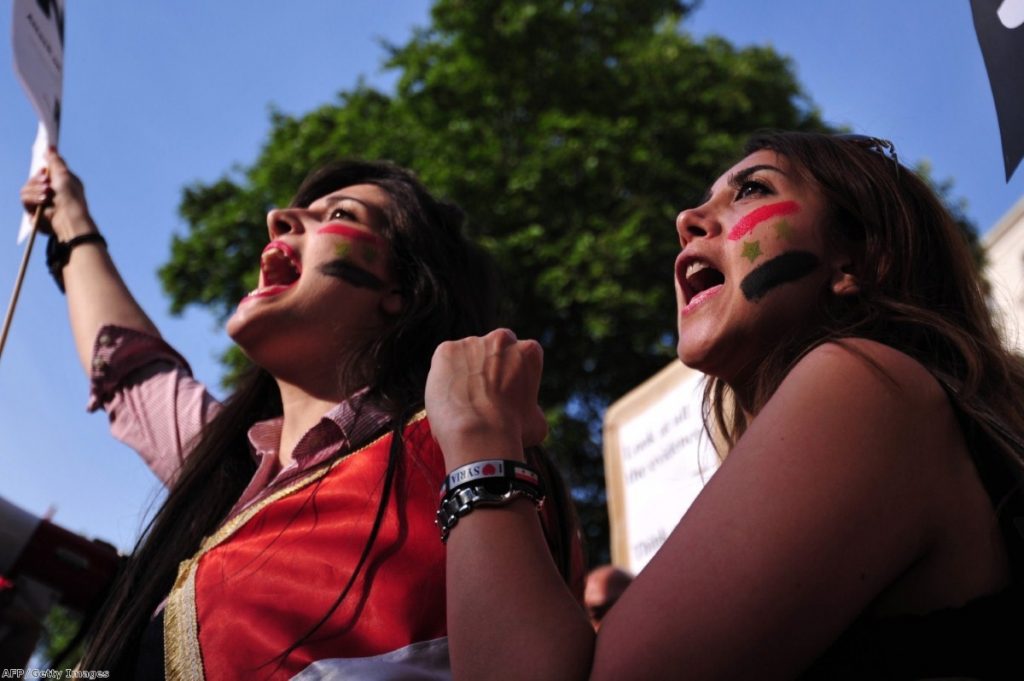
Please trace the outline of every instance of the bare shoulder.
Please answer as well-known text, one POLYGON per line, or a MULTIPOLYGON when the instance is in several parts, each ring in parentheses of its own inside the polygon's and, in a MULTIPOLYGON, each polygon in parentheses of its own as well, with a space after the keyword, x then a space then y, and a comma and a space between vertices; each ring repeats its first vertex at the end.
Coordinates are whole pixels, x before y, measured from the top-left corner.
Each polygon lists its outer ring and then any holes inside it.
POLYGON ((910 356, 890 346, 865 338, 850 338, 818 346, 799 361, 780 386, 780 391, 784 396, 794 391, 834 389, 837 402, 854 401, 873 412, 897 406, 906 417, 935 415, 936 409, 944 415, 952 415, 947 396, 939 383, 926 367, 910 356))
POLYGON ((876 494, 879 502, 888 495, 914 501, 916 508, 903 511, 935 517, 935 496, 927 490, 954 488, 970 470, 970 461, 955 412, 942 386, 924 365, 905 353, 878 342, 857 338, 824 344, 812 350, 796 364, 756 418, 737 447, 758 451, 784 442, 794 465, 812 472, 821 483, 829 479, 847 486, 855 478, 865 482, 864 496, 876 494))
POLYGON ((955 410, 943 388, 925 366, 907 354, 876 341, 856 338, 821 345, 810 352, 795 365, 747 432, 759 445, 775 436, 800 445, 796 457, 824 480, 831 472, 847 482, 857 469, 881 493, 916 500, 916 511, 935 518, 935 489, 957 489, 964 478, 974 474, 955 410), (889 484, 876 483, 884 477, 889 484))
POLYGON ((726 669, 736 678, 792 678, 884 594, 905 611, 945 605, 932 589, 910 599, 895 584, 924 561, 943 538, 950 499, 963 499, 957 466, 970 466, 952 412, 939 384, 919 362, 896 350, 864 339, 819 346, 799 361, 768 401, 662 547, 602 624, 595 667, 615 670, 604 678, 641 678, 636 669, 651 669, 650 678, 665 678, 677 669, 691 670, 693 678, 721 677, 726 669))

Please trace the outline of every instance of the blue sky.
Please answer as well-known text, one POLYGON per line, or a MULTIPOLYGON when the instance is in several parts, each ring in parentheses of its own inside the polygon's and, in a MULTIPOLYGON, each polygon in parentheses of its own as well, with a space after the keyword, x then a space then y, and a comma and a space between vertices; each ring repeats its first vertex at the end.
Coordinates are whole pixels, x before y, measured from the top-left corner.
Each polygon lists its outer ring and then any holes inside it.
MULTIPOLYGON (((140 3, 129 0, 67 1, 64 107, 60 149, 86 184, 90 206, 129 285, 169 341, 189 359, 197 376, 216 386, 219 370, 214 357, 230 342, 209 315, 199 311, 172 319, 155 273, 168 256, 171 235, 186 229, 176 210, 183 186, 212 180, 255 157, 269 130, 269 106, 298 115, 329 101, 360 78, 387 90, 396 77, 379 69, 385 53, 378 40, 404 43, 414 27, 428 24, 429 3, 423 0, 308 0, 217 3, 188 0, 140 3)), ((985 232, 1024 194, 1024 170, 1009 185, 1005 184, 994 107, 966 0, 922 0, 796 1, 709 0, 683 27, 699 35, 719 34, 738 44, 769 44, 790 58, 809 96, 830 122, 893 139, 904 161, 930 160, 936 177, 955 179, 955 194, 968 200, 968 213, 985 232)), ((9 340, 0 361, 0 496, 40 515, 53 505, 58 524, 129 548, 146 513, 159 498, 159 484, 129 449, 109 439, 105 416, 85 414, 86 384, 73 350, 63 300, 46 273, 41 250, 34 254, 9 340)), ((0 300, 7 301, 23 251, 13 243, 20 214, 17 192, 27 173, 36 119, 13 73, 7 47, 0 71, 0 211, 9 223, 8 249, 0 250, 0 300)), ((10 35, 10 2, 0 9, 0 36, 10 35)))

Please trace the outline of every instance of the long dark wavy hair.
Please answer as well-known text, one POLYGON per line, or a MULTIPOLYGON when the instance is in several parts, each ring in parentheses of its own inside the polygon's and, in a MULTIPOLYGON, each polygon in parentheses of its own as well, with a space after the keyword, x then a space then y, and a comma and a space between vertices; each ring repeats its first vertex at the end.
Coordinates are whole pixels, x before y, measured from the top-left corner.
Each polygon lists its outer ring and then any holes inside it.
MULTIPOLYGON (((323 167, 309 175, 298 190, 291 204, 303 208, 319 197, 347 186, 366 183, 380 186, 390 197, 381 231, 390 244, 393 269, 404 300, 402 311, 389 322, 386 330, 337 366, 339 385, 369 385, 366 402, 387 413, 393 437, 376 517, 357 565, 329 611, 279 657, 283 659, 326 622, 351 589, 369 555, 388 504, 397 470, 402 464, 404 450, 402 432, 406 421, 423 408, 424 387, 433 352, 441 341, 486 333, 497 325, 498 278, 490 258, 463 235, 465 216, 456 205, 434 198, 411 172, 388 162, 343 161, 323 167)), ((90 642, 80 666, 84 669, 108 669, 116 678, 130 677, 135 666, 140 638, 157 606, 170 592, 180 562, 195 554, 201 541, 223 521, 256 470, 246 433, 253 423, 283 414, 277 383, 268 372, 256 366, 247 373, 219 413, 201 433, 163 504, 143 534, 89 633, 90 642)), ((531 459, 544 470, 563 524, 548 540, 564 573, 568 575, 575 519, 562 480, 541 452, 530 452, 531 459)))
MULTIPOLYGON (((1024 471, 1024 364, 1004 347, 989 310, 978 268, 964 233, 932 190, 885 149, 887 142, 871 138, 790 132, 762 132, 749 140, 744 156, 759 150, 772 150, 789 159, 800 179, 821 193, 828 208, 826 238, 832 247, 851 253, 860 290, 855 296, 822 296, 819 309, 810 312, 812 322, 776 347, 760 364, 751 402, 743 405, 753 416, 758 413, 796 362, 818 345, 850 338, 868 338, 898 349, 924 365, 943 384, 959 416, 984 482, 1001 479, 1003 494, 1019 487, 1024 471), (998 455, 980 458, 975 454, 979 448, 993 449, 998 455)), ((744 409, 731 408, 734 397, 725 382, 712 378, 705 392, 705 412, 723 433, 726 446, 731 447, 748 427, 744 409)))

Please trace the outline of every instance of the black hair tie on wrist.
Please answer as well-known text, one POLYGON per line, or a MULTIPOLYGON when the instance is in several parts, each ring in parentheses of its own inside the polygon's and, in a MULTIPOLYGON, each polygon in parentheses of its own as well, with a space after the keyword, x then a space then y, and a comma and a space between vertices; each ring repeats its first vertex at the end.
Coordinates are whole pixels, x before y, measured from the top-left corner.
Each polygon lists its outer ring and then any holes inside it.
POLYGON ((90 243, 98 243, 107 248, 107 243, 103 236, 98 233, 88 233, 77 236, 66 242, 61 242, 54 233, 50 235, 46 250, 46 265, 61 292, 65 292, 63 270, 70 260, 71 250, 80 245, 90 243))

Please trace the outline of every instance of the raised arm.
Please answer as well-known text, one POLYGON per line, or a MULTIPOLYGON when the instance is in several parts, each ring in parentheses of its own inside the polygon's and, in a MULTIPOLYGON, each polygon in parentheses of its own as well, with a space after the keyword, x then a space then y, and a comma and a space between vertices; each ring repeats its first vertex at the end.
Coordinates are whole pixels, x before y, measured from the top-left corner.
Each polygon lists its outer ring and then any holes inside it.
MULTIPOLYGON (((122 280, 105 247, 99 242, 88 242, 75 246, 63 271, 70 320, 78 354, 85 372, 90 372, 94 344, 100 327, 110 324, 144 332, 159 337, 158 330, 138 304, 122 280)), ((48 171, 32 176, 22 189, 21 196, 25 209, 32 213, 40 203, 44 204, 42 232, 52 231, 60 241, 66 243, 79 236, 98 233, 98 229, 89 212, 82 183, 68 168, 61 156, 52 150, 48 156, 48 171)))
MULTIPOLYGON (((90 411, 101 407, 108 411, 112 435, 137 451, 163 483, 172 482, 196 436, 215 414, 219 405, 202 384, 194 380, 185 360, 163 342, 157 329, 127 289, 102 242, 87 241, 74 246, 62 271, 72 331, 79 359, 91 381, 90 411)), ((26 209, 32 213, 40 203, 45 206, 41 231, 54 234, 63 244, 81 236, 99 233, 87 207, 83 185, 55 151, 48 155, 48 171, 34 176, 22 187, 21 198, 26 209)))
MULTIPOLYGON (((447 543, 447 598, 449 641, 453 674, 456 679, 524 679, 565 681, 587 677, 595 636, 585 613, 560 576, 546 544, 537 511, 529 500, 517 500, 507 507, 475 510, 458 521, 447 543)), ((518 341, 510 331, 500 330, 483 337, 442 344, 435 353, 426 391, 426 407, 432 430, 443 451, 448 471, 481 458, 523 460, 523 447, 539 444, 546 434, 546 422, 537 404, 542 362, 542 348, 534 341, 518 341)))

